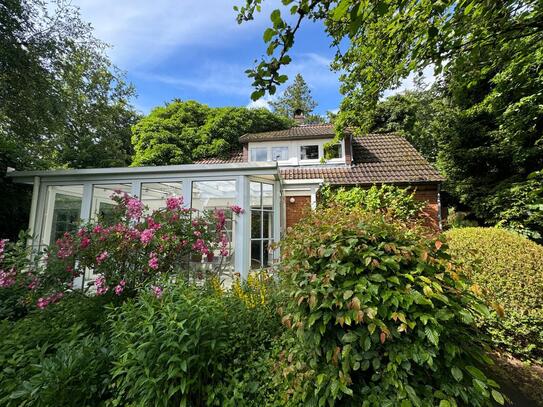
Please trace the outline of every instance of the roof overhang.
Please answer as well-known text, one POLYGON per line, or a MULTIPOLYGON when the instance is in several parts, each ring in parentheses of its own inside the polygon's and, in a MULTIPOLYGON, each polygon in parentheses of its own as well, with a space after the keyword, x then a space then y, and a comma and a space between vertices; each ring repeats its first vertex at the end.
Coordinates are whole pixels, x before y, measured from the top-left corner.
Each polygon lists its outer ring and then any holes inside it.
POLYGON ((276 162, 270 163, 237 163, 215 164, 195 164, 141 167, 121 167, 107 168, 40 170, 36 171, 13 171, 6 173, 6 177, 11 178, 18 183, 24 183, 33 184, 35 177, 39 177, 43 181, 55 181, 98 180, 129 179, 170 177, 193 177, 218 175, 223 176, 250 175, 271 175, 278 176, 278 168, 276 162))

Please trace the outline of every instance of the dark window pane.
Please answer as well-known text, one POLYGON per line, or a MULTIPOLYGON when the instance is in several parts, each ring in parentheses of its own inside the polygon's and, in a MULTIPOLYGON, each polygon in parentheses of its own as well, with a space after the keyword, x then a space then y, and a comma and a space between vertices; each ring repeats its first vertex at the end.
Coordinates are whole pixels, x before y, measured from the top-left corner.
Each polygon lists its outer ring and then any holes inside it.
POLYGON ((341 144, 335 144, 326 148, 326 158, 331 159, 337 158, 341 158, 342 156, 342 148, 341 144))
POLYGON ((302 146, 301 149, 301 160, 316 159, 320 158, 319 157, 318 145, 311 145, 309 146, 302 146))
POLYGON ((262 212, 259 210, 252 210, 251 213, 251 238, 261 238, 261 232, 262 212))
POLYGON ((262 212, 263 216, 263 233, 262 237, 267 239, 268 238, 272 238, 273 236, 273 212, 262 212))
POLYGON ((262 241, 258 240, 259 241, 251 241, 251 269, 263 267, 262 266, 262 259, 261 255, 262 249, 262 241))

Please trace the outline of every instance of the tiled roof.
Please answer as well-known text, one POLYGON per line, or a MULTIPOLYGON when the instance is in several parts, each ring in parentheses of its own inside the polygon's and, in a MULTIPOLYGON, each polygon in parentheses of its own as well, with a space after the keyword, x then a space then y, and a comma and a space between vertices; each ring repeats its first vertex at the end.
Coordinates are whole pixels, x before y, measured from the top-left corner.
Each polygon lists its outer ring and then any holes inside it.
POLYGON ((333 125, 329 124, 324 124, 320 125, 307 125, 295 126, 285 130, 272 131, 256 133, 249 133, 240 137, 239 141, 243 143, 263 141, 296 140, 304 139, 327 138, 333 137, 335 133, 333 125))
POLYGON ((196 164, 213 164, 236 163, 241 163, 246 161, 243 156, 243 152, 244 151, 241 150, 232 152, 230 156, 225 158, 215 157, 206 158, 193 162, 196 164))
POLYGON ((439 182, 445 180, 415 149, 405 138, 392 134, 370 134, 353 138, 353 166, 324 166, 280 168, 281 177, 286 180, 321 179, 330 184, 341 184, 346 185, 384 183, 406 183, 439 182))

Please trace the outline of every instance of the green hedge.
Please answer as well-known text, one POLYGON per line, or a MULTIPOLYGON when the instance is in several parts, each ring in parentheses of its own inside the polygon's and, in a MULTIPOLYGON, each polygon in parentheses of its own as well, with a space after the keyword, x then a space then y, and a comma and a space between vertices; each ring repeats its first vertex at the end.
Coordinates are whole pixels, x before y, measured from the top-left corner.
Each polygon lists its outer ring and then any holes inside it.
POLYGON ((446 234, 451 253, 466 263, 467 268, 472 270, 471 279, 481 288, 482 294, 487 300, 503 307, 504 317, 500 318, 496 315, 484 322, 495 343, 518 356, 543 362, 543 247, 513 232, 496 228, 470 228, 451 229, 446 234))

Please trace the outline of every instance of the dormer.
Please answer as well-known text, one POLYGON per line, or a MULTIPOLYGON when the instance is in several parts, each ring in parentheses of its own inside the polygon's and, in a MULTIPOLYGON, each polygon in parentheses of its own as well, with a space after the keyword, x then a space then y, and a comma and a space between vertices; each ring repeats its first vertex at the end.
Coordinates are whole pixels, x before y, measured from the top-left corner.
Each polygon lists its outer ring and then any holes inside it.
POLYGON ((285 130, 246 134, 240 138, 240 142, 244 144, 248 162, 277 162, 279 166, 350 165, 352 160, 351 142, 351 135, 347 134, 341 142, 325 149, 325 145, 334 139, 335 132, 332 124, 324 125, 301 125, 285 130), (325 159, 325 155, 331 158, 325 159))

